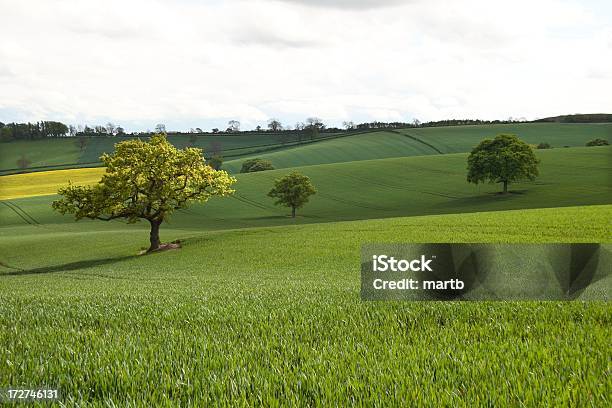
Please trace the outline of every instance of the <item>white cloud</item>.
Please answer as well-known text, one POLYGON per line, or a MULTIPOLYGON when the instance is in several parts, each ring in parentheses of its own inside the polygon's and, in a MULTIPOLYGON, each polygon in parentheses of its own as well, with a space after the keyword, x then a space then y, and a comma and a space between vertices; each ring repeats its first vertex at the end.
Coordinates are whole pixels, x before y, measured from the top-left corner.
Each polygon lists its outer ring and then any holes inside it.
POLYGON ((344 120, 431 120, 462 117, 485 118, 534 117, 579 112, 612 112, 612 80, 606 68, 612 66, 612 14, 602 3, 555 0, 505 2, 480 0, 454 1, 360 1, 310 2, 295 0, 208 1, 132 0, 84 1, 0 0, 0 121, 52 119, 96 123, 112 120, 130 129, 151 128, 160 121, 175 129, 222 127, 234 117, 250 128, 272 116, 289 123, 315 115, 336 126, 344 120))

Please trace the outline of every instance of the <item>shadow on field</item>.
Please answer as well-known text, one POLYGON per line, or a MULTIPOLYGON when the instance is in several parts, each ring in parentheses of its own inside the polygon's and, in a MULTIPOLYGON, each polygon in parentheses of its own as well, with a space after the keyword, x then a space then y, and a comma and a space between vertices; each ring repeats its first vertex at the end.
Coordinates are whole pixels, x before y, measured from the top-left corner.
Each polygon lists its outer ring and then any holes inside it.
POLYGON ((68 263, 59 265, 48 266, 30 269, 21 269, 16 267, 5 265, 3 265, 15 271, 0 273, 0 277, 9 276, 40 274, 61 272, 72 271, 82 269, 86 269, 95 267, 108 265, 137 257, 132 255, 133 256, 127 256, 108 258, 98 259, 68 263))

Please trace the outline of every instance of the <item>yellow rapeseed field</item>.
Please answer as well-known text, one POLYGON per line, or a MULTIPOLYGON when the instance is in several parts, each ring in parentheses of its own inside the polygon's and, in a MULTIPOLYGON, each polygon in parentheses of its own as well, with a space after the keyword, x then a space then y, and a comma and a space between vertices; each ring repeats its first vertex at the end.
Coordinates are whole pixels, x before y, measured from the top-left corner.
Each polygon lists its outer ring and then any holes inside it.
POLYGON ((106 168, 82 168, 78 169, 60 170, 11 175, 0 176, 0 200, 14 199, 27 197, 56 194, 59 188, 65 186, 70 182, 81 185, 98 183, 106 168))

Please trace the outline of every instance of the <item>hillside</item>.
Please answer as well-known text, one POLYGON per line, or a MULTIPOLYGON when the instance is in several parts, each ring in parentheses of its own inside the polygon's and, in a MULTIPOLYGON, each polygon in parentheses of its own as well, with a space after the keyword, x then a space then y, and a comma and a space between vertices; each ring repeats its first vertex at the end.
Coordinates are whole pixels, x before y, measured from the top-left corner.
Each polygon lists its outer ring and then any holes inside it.
MULTIPOLYGON (((80 404, 112 397, 114 405, 160 405, 165 392, 184 402, 198 400, 203 406, 229 400, 226 384, 239 384, 231 398, 256 401, 282 389, 284 399, 298 400, 306 388, 310 397, 337 407, 354 396, 356 379, 372 388, 363 398, 375 404, 377 396, 394 389, 403 406, 413 403, 458 406, 467 398, 476 399, 484 388, 496 389, 491 404, 563 405, 568 399, 559 389, 593 389, 587 397, 576 396, 577 405, 605 405, 607 396, 601 375, 609 363, 609 302, 361 302, 359 296, 359 249, 362 242, 594 242, 610 239, 605 226, 611 206, 389 219, 209 233, 169 230, 166 236, 185 240, 183 249, 144 257, 135 255, 145 230, 128 231, 122 226, 113 231, 72 233, 44 226, 1 228, 0 305, 0 359, 9 370, 0 370, 1 383, 52 383, 80 404), (525 398, 515 392, 531 377, 547 379, 538 383, 538 392, 525 398), (183 379, 193 379, 190 387, 183 379), (461 383, 461 396, 455 393, 461 383)), ((609 279, 597 282, 597 286, 609 284, 609 279)))
MULTIPOLYGON (((121 137, 113 137, 101 136, 84 138, 84 146, 78 146, 79 138, 59 138, 25 141, 16 141, 0 143, 0 174, 68 168, 74 168, 99 164, 99 157, 104 153, 112 153, 115 144, 121 141, 136 138, 127 136, 121 137), (20 169, 16 162, 22 157, 28 159, 30 163, 27 169, 20 169)), ((278 150, 337 137, 363 133, 363 130, 341 134, 329 133, 322 133, 314 140, 304 133, 292 132, 275 133, 259 132, 247 132, 231 134, 173 134, 168 136, 168 140, 176 146, 180 148, 191 146, 203 149, 207 158, 218 150, 228 159, 264 152, 278 150)))
MULTIPOLYGON (((466 154, 407 157, 310 166, 297 169, 310 177, 319 191, 307 206, 299 212, 299 223, 309 223, 419 215, 502 210, 539 207, 608 204, 612 202, 612 187, 609 176, 611 147, 542 150, 536 153, 542 161, 540 177, 534 182, 515 184, 509 189, 515 194, 498 196, 499 186, 489 184, 477 186, 465 182, 466 154)), ((266 196, 275 178, 287 174, 287 169, 239 175, 235 196, 224 199, 214 199, 204 205, 195 205, 173 216, 167 227, 207 230, 293 224, 294 220, 287 218, 288 210, 273 205, 273 200, 266 196)), ((1 177, 0 188, 5 197, 17 197, 21 194, 52 194, 62 185, 90 170, 73 170, 64 172, 50 184, 35 184, 39 177, 49 181, 45 175, 29 174, 1 177)), ((67 223, 72 226, 72 218, 59 216, 50 209, 51 196, 9 200, 9 205, 17 205, 41 224, 67 223)), ((24 224, 24 220, 5 204, 0 207, 0 226, 24 224)), ((95 169, 93 174, 88 173, 80 182, 94 182, 99 179, 102 169, 95 169)))
MULTIPOLYGON (((484 138, 491 138, 501 133, 513 133, 532 144, 547 142, 554 147, 583 146, 589 141, 596 138, 612 140, 612 124, 517 123, 506 125, 486 125, 415 128, 385 131, 357 131, 337 134, 325 133, 312 142, 307 136, 292 132, 274 133, 256 132, 216 135, 209 134, 191 135, 170 135, 169 140, 178 147, 195 146, 202 148, 208 157, 216 150, 220 150, 225 160, 224 168, 231 172, 238 172, 243 161, 248 158, 259 157, 271 160, 276 168, 409 156, 448 153, 468 152, 484 138)), ((99 137, 88 139, 82 151, 76 144, 76 140, 66 138, 50 140, 0 143, 0 175, 20 172, 16 163, 22 156, 31 161, 30 168, 24 171, 38 171, 62 168, 74 168, 88 166, 99 162, 99 156, 105 152, 111 152, 115 143, 126 138, 117 137, 99 137)))
MULTIPOLYGON (((482 140, 486 138, 492 138, 499 134, 506 133, 515 134, 528 143, 535 145, 545 141, 555 148, 567 146, 573 147, 584 146, 587 142, 596 138, 603 138, 612 141, 612 124, 591 124, 520 123, 505 125, 454 126, 448 127, 414 128, 372 133, 325 141, 269 153, 258 154, 251 156, 270 160, 276 168, 282 168, 318 164, 408 156, 468 152, 482 140)), ((223 169, 233 172, 239 171, 241 164, 246 158, 225 162, 223 169)))
POLYGON ((545 122, 568 123, 612 123, 612 114, 606 114, 601 113, 597 114, 580 114, 562 115, 553 117, 549 117, 536 120, 533 122, 545 122))

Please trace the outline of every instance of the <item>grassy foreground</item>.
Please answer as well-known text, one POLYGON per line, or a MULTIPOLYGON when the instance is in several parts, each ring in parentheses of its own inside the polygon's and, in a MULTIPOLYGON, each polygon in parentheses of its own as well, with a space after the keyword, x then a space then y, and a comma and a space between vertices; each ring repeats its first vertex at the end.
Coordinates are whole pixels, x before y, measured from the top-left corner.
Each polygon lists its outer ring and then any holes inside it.
POLYGON ((208 232, 176 229, 166 231, 166 239, 182 238, 185 246, 180 250, 145 256, 134 255, 145 239, 145 229, 114 224, 93 232, 79 224, 52 228, 45 226, 6 226, 0 229, 0 337, 0 384, 21 385, 41 384, 59 386, 67 403, 88 403, 95 406, 217 405, 381 405, 391 401, 398 405, 461 406, 609 406, 611 390, 609 351, 612 309, 609 303, 505 302, 436 303, 362 302, 359 298, 359 248, 362 242, 610 242, 611 205, 601 206, 465 214, 317 224, 288 227, 208 232))

